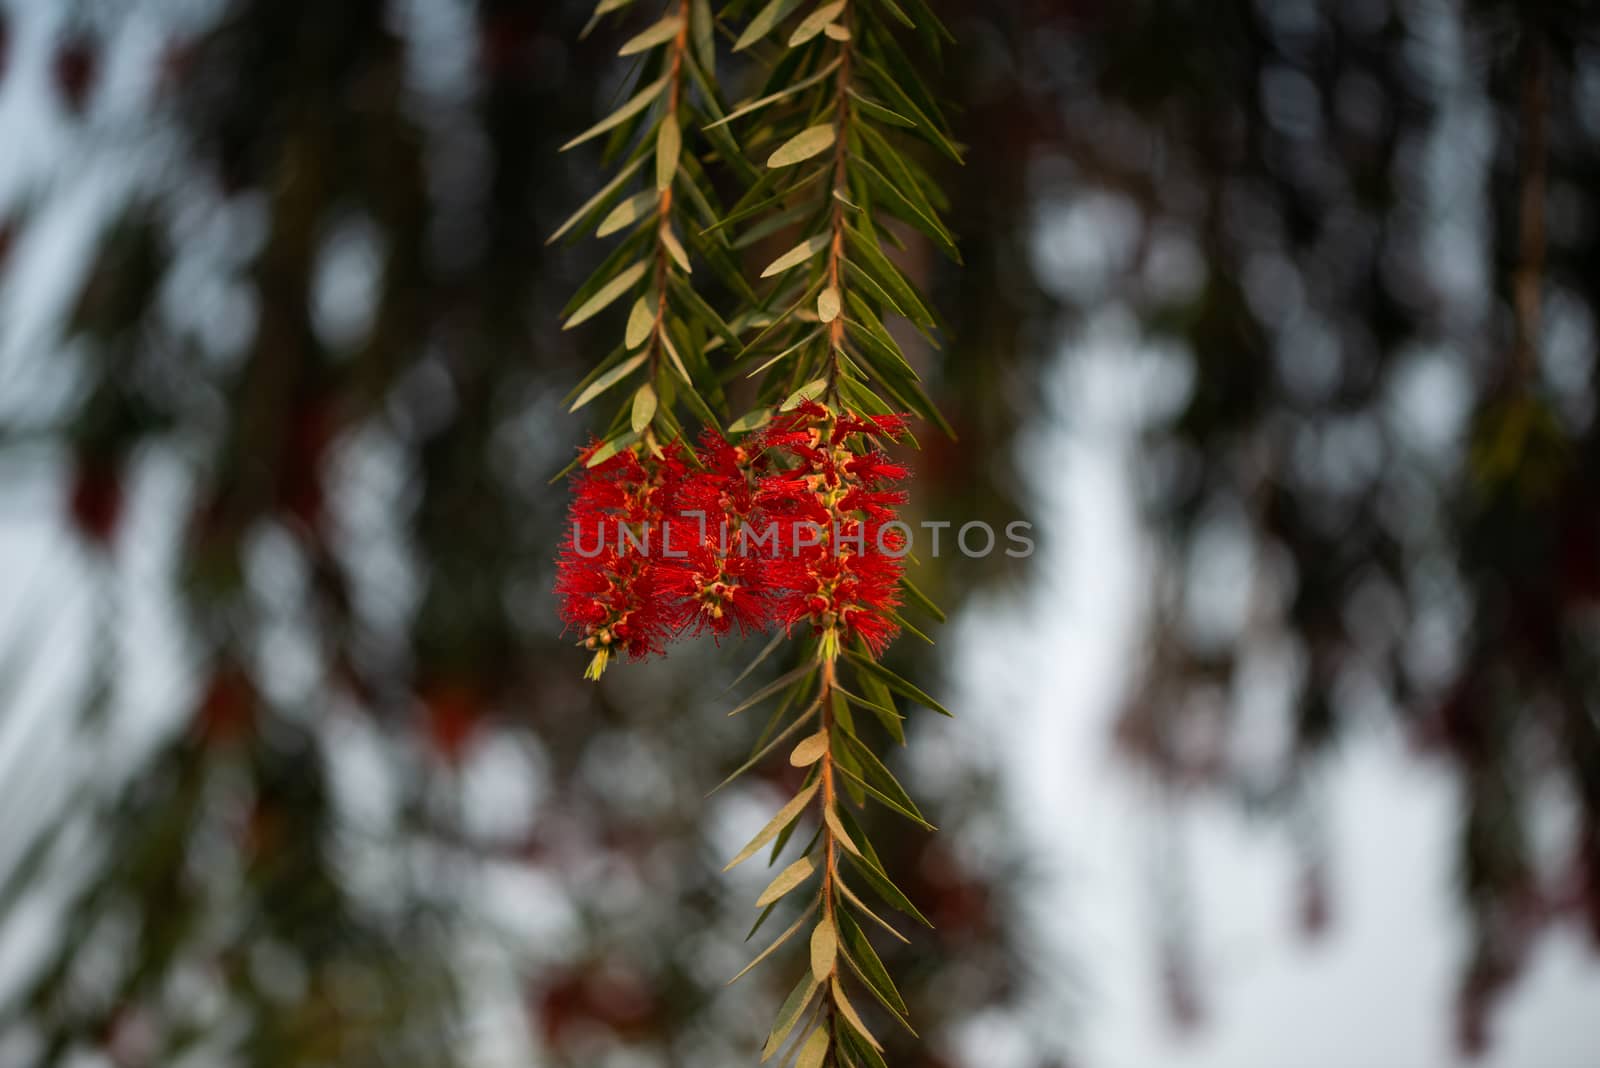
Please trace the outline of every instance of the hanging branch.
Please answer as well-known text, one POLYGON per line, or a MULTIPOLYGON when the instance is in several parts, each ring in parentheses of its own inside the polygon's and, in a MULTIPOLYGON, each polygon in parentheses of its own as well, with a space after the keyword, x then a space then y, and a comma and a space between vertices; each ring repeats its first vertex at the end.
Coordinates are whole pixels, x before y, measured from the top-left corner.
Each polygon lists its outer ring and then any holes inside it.
MULTIPOLYGON (((644 380, 615 414, 603 447, 587 454, 589 465, 600 464, 624 448, 639 445, 652 452, 683 434, 672 404, 679 396, 697 419, 711 428, 719 425, 712 406, 721 404, 721 392, 705 359, 709 349, 738 340, 728 326, 697 293, 692 284, 691 249, 736 291, 754 298, 722 240, 689 238, 715 222, 720 212, 704 168, 712 154, 742 175, 752 169, 727 131, 708 132, 705 154, 695 152, 695 131, 724 114, 707 70, 714 70, 713 25, 707 0, 675 0, 666 15, 622 44, 619 56, 643 56, 635 91, 618 109, 563 146, 563 152, 605 136, 604 158, 625 158, 614 177, 551 235, 550 241, 592 232, 601 238, 627 230, 627 236, 567 303, 563 329, 576 328, 631 294, 623 339, 566 398, 573 412, 642 371, 644 380)), ((630 0, 602 0, 590 25, 605 14, 625 8, 630 0)))
MULTIPOLYGON (((702 194, 704 227, 684 231, 711 263, 782 233, 805 235, 759 273, 768 288, 758 297, 741 278, 728 286, 745 304, 721 318, 685 284, 690 265, 677 236, 675 182, 692 191, 714 158, 683 149, 682 80, 715 68, 708 44, 698 65, 688 42, 712 37, 704 0, 683 1, 623 47, 623 54, 654 49, 636 95, 574 144, 609 131, 614 151, 636 144, 623 171, 564 227, 612 232, 632 224, 637 228, 573 300, 569 328, 633 292, 625 340, 576 391, 576 409, 641 368, 648 372, 628 414, 583 453, 556 582, 564 617, 594 654, 588 675, 598 677, 617 647, 641 658, 686 633, 781 631, 741 679, 796 634, 799 664, 739 704, 734 714, 773 700, 777 706, 751 757, 727 782, 786 747, 791 765, 807 769, 801 789, 728 865, 731 869, 767 847, 775 864, 809 814, 817 825, 809 843, 760 893, 754 935, 779 906, 816 881, 802 914, 739 974, 743 975, 806 930, 810 964, 784 1003, 766 1041, 763 1061, 785 1049, 798 1068, 883 1066, 882 1045, 856 1008, 849 990, 861 989, 910 1032, 907 1008, 863 928, 869 924, 905 940, 852 886, 852 880, 918 923, 929 922, 890 878, 851 809, 871 800, 925 829, 933 830, 858 727, 853 712, 866 712, 892 740, 905 744, 899 698, 949 715, 929 694, 884 667, 878 658, 903 628, 923 637, 897 610, 906 602, 942 621, 941 612, 903 576, 909 529, 896 517, 906 470, 881 451, 885 441, 909 441, 908 412, 950 431, 885 322, 902 316, 934 344, 939 321, 886 248, 918 232, 959 263, 954 239, 939 217, 945 198, 909 148, 917 141, 960 163, 936 104, 895 35, 912 28, 935 60, 948 35, 921 0, 831 0, 801 13, 799 0, 768 0, 738 35, 733 51, 753 50, 767 66, 765 85, 751 101, 721 115, 713 85, 699 85, 711 116, 702 129, 707 146, 750 185, 738 204, 719 214, 702 194), (756 406, 721 431, 702 396, 721 404, 720 381, 705 360, 718 347, 756 384, 756 406), (675 423, 663 425, 649 382, 677 384, 707 429, 693 448, 675 423), (649 156, 656 161, 656 186, 616 203, 622 186, 649 156), (699 516, 699 534, 676 556, 669 549, 673 519, 699 516), (744 163, 728 131, 747 124, 743 139, 767 152, 762 170, 744 163), (607 543, 608 524, 647 547, 652 529, 661 528, 660 554, 607 543), (675 308, 716 337, 698 349, 672 314, 675 308)), ((601 0, 596 17, 625 6, 628 0, 601 0)))

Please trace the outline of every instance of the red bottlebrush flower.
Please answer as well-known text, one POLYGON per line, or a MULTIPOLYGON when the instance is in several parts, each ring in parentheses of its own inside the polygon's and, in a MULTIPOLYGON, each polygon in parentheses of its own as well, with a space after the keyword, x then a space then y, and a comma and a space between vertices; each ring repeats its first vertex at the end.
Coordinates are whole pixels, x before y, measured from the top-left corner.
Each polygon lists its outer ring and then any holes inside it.
POLYGON ((255 718, 256 691, 248 676, 238 666, 224 665, 212 676, 194 713, 193 728, 201 743, 207 746, 219 746, 234 742, 248 733, 253 726, 255 718))
MULTIPOLYGON (((735 445, 711 431, 702 436, 691 467, 676 444, 654 455, 629 449, 575 475, 556 583, 562 618, 595 654, 586 676, 597 678, 619 647, 635 659, 661 652, 667 640, 687 633, 748 634, 776 622, 788 629, 809 622, 823 638, 825 657, 858 640, 875 656, 893 640, 907 534, 895 520, 906 495, 889 487, 907 474, 876 447, 875 440, 904 430, 904 416, 866 417, 837 413, 810 401, 782 415, 757 437, 735 445)), ((600 446, 592 443, 580 456, 587 463, 600 446)))
POLYGON ((768 564, 768 582, 775 590, 773 609, 776 620, 788 628, 809 621, 823 637, 825 655, 858 638, 877 656, 899 633, 893 610, 899 605, 898 585, 903 569, 904 533, 890 525, 904 494, 881 487, 905 475, 904 469, 858 438, 872 439, 904 426, 899 418, 880 420, 836 414, 811 401, 778 419, 762 438, 767 448, 796 460, 796 467, 766 479, 762 484, 763 504, 779 521, 779 555, 768 564))
MULTIPOLYGON (((650 554, 654 543, 662 537, 662 522, 685 467, 675 446, 654 457, 640 457, 628 449, 593 467, 583 467, 573 480, 574 497, 569 508, 569 526, 558 561, 555 591, 561 603, 561 616, 569 628, 580 629, 584 646, 595 653, 585 677, 599 678, 615 649, 622 648, 635 660, 661 651, 672 627, 666 601, 659 589, 660 568, 650 554)), ((591 444, 581 455, 586 464, 600 446, 591 444)))
POLYGON ((718 639, 737 627, 741 636, 763 630, 768 620, 769 599, 765 587, 766 561, 737 551, 721 552, 721 546, 729 543, 731 535, 725 527, 708 534, 708 539, 688 549, 686 559, 664 562, 658 571, 658 592, 672 603, 671 626, 675 634, 691 630, 697 634, 709 629, 718 639))
POLYGON ((69 502, 69 510, 72 523, 81 536, 94 545, 104 548, 113 540, 122 512, 123 494, 119 465, 111 458, 85 453, 79 457, 74 469, 69 502))
POLYGON ((437 682, 424 687, 422 695, 426 718, 425 723, 426 736, 434 752, 450 767, 459 767, 482 719, 481 701, 475 686, 458 682, 437 682))

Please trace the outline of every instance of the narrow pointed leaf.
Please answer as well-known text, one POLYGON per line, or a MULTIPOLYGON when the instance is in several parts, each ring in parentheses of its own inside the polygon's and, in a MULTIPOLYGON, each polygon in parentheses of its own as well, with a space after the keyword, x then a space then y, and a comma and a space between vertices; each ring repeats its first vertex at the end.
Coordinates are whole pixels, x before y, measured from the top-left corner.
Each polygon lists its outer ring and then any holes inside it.
POLYGON ((727 714, 732 717, 765 700, 794 683, 810 677, 817 670, 814 661, 797 666, 771 682, 746 699, 727 714))
POLYGON ((836 128, 831 122, 810 127, 797 134, 773 152, 767 160, 767 167, 773 169, 792 166, 820 154, 833 145, 836 139, 836 128))
POLYGON ((677 171, 682 145, 681 128, 670 118, 666 121, 662 122, 658 130, 656 146, 656 187, 658 191, 669 188, 677 171))
POLYGON ((846 657, 863 670, 879 678, 890 690, 919 703, 930 709, 946 716, 954 716, 949 711, 919 688, 890 671, 877 662, 852 650, 845 650, 846 657))
POLYGON ((625 293, 642 278, 647 268, 646 263, 640 261, 625 269, 602 287, 575 311, 563 325, 563 330, 572 329, 602 311, 625 293))
POLYGON ((837 806, 829 806, 824 812, 824 822, 837 840, 848 852, 861 856, 861 850, 849 833, 844 827, 838 815, 837 806))
POLYGON ((799 388, 784 402, 780 409, 782 411, 789 411, 808 401, 813 400, 823 395, 826 391, 828 383, 826 379, 817 379, 799 388))
POLYGON ((838 942, 833 922, 825 915, 814 929, 810 941, 810 959, 812 974, 819 982, 825 980, 832 971, 837 954, 838 942))
POLYGON ((640 367, 646 359, 646 353, 640 353, 618 365, 590 385, 570 406, 569 411, 576 411, 607 390, 618 383, 640 367))
POLYGON ((758 763, 793 736, 802 727, 807 724, 815 713, 813 709, 805 712, 792 723, 764 745, 712 790, 713 794, 725 787, 758 763))
POLYGON ((818 234, 803 241, 770 263, 761 273, 762 278, 770 277, 781 273, 809 260, 829 244, 829 234, 818 234))
POLYGON ((835 912, 840 953, 868 989, 897 1020, 909 1028, 907 1007, 878 955, 863 931, 847 913, 835 912))
POLYGON ((825 1026, 818 1026, 808 1037, 800 1049, 794 1068, 821 1068, 827 1056, 830 1044, 829 1032, 825 1026))
POLYGON ((762 1062, 766 1061, 783 1045, 821 985, 807 973, 791 992, 780 1009, 778 1016, 762 1054, 762 1062))
POLYGON ((639 113, 659 96, 668 83, 668 78, 664 76, 644 88, 608 116, 562 146, 560 151, 565 151, 607 132, 639 113))
POLYGON ((820 781, 804 789, 787 803, 773 818, 723 869, 726 872, 752 856, 763 846, 791 823, 796 820, 819 788, 820 781))
POLYGON ((734 52, 742 51, 759 41, 768 34, 794 10, 799 6, 800 0, 771 0, 752 19, 733 47, 734 52))
POLYGON ((605 186, 578 209, 554 232, 546 240, 547 244, 553 243, 571 230, 593 211, 608 200, 644 163, 646 156, 641 154, 625 166, 605 186))
POLYGON ((782 898, 804 882, 814 873, 815 867, 810 857, 800 857, 779 873, 757 898, 756 907, 763 907, 782 898))
POLYGON ((683 25, 683 19, 676 15, 670 15, 631 38, 622 45, 617 54, 621 56, 628 56, 645 51, 664 43, 677 35, 683 25))
POLYGON ((830 986, 835 1006, 840 1014, 861 1037, 876 1050, 882 1053, 883 1047, 870 1032, 845 994, 837 976, 833 976, 830 986))
POLYGON ((632 406, 630 423, 634 432, 640 433, 652 422, 658 406, 657 396, 652 386, 647 382, 641 386, 634 396, 632 406))
POLYGON ((741 105, 717 122, 706 127, 707 131, 783 100, 826 78, 838 68, 841 60, 835 59, 811 75, 791 84, 776 92, 741 105))
POLYGON ((812 39, 837 17, 845 7, 845 0, 834 0, 817 8, 800 23, 790 36, 788 43, 791 48, 801 45, 812 39))
POLYGON ((820 731, 803 739, 790 754, 790 765, 797 767, 807 767, 821 759, 828 749, 828 734, 824 731, 820 731))
POLYGON ((631 309, 625 332, 624 344, 630 350, 635 349, 647 339, 656 325, 656 308, 654 302, 642 295, 635 302, 631 309))
POLYGON ((795 935, 806 923, 819 905, 814 901, 794 922, 791 927, 787 929, 753 959, 737 974, 728 980, 726 985, 731 985, 747 974, 795 935))
POLYGON ((841 301, 838 289, 830 285, 822 291, 818 298, 817 309, 819 320, 824 323, 831 323, 840 314, 841 301))

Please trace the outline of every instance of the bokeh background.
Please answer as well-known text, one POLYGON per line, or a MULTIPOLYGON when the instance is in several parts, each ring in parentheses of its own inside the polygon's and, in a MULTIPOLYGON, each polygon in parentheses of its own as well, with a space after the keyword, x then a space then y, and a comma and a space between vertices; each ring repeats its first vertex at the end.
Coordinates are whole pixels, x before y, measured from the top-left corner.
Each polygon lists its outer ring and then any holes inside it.
MULTIPOLYGON (((960 441, 925 440, 912 490, 917 518, 1035 524, 1035 556, 926 559, 917 577, 952 613, 933 650, 903 638, 892 655, 961 717, 919 720, 897 762, 940 832, 881 834, 894 874, 939 927, 890 959, 925 1039, 893 1050, 896 1065, 950 1068, 1587 1066, 1600 1063, 1600 383, 1595 360, 1600 243, 1600 20, 1584 2, 943 0, 958 41, 938 75, 970 162, 943 172, 967 264, 958 272, 913 245, 907 258, 950 318, 949 344, 919 360, 960 441)), ((0 1066, 730 1066, 749 1063, 784 985, 781 965, 724 988, 745 957, 752 873, 717 870, 781 796, 774 780, 703 796, 745 753, 758 725, 721 716, 725 688, 752 652, 703 644, 585 685, 548 593, 566 492, 549 481, 591 429, 558 400, 605 348, 604 329, 559 332, 557 312, 601 249, 543 240, 601 181, 594 154, 555 151, 615 99, 627 72, 606 29, 578 43, 588 4, 532 0, 0 0, 0 1066)))

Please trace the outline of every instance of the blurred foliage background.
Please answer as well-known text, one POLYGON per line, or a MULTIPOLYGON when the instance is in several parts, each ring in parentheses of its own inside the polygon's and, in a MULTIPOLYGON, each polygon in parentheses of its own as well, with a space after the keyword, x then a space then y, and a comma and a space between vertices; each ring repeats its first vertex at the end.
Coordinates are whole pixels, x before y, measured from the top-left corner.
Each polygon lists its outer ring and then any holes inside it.
MULTIPOLYGON (((743 657, 707 645, 585 685, 548 593, 566 493, 548 482, 588 431, 558 400, 600 354, 596 334, 558 331, 557 311, 600 251, 543 240, 598 184, 593 157, 555 151, 613 101, 625 72, 603 34, 578 42, 589 4, 524 0, 8 0, 0 9, 0 249, 0 511, 53 508, 92 592, 84 640, 65 647, 50 620, 65 610, 51 574, 4 573, 8 617, 0 635, 0 975, 0 1063, 147 1065, 743 1064, 761 1039, 780 975, 721 985, 744 961, 745 892, 716 871, 753 813, 773 806, 761 783, 703 801, 753 739, 716 710, 743 657)), ((1458 882, 1473 930, 1455 1021, 1464 1050, 1484 1048, 1488 1011, 1544 928, 1574 922, 1600 941, 1600 527, 1595 347, 1600 29, 1587 4, 1378 0, 944 2, 937 6, 960 40, 940 77, 970 163, 946 175, 966 268, 911 253, 951 323, 949 345, 920 359, 959 436, 918 453, 913 508, 930 517, 1005 523, 1035 516, 1027 481, 1061 470, 1018 432, 1057 419, 1039 383, 1090 324, 1113 323, 1152 354, 1138 471, 1155 563, 1149 629, 1116 739, 1174 800, 1217 793, 1297 821, 1307 928, 1326 922, 1326 864, 1316 832, 1315 767, 1355 723, 1392 715, 1462 783, 1458 882), (1555 833, 1531 833, 1532 811, 1556 796, 1564 816, 1555 833)), ((900 1066, 984 1064, 962 1036, 979 1024, 1011 1030, 1040 1068, 1069 1063, 1075 986, 1024 923, 1030 866, 1001 801, 994 751, 937 744, 927 724, 906 751, 937 836, 896 835, 890 872, 939 926, 890 963, 928 1040, 891 1051, 900 1066)), ((1029 561, 926 559, 917 580, 949 609, 1026 590, 1029 561)), ((1169 941, 1169 1010, 1181 1023, 1198 998, 1179 931, 1169 941)), ((943 659, 902 639, 895 654, 933 690, 943 659)))

